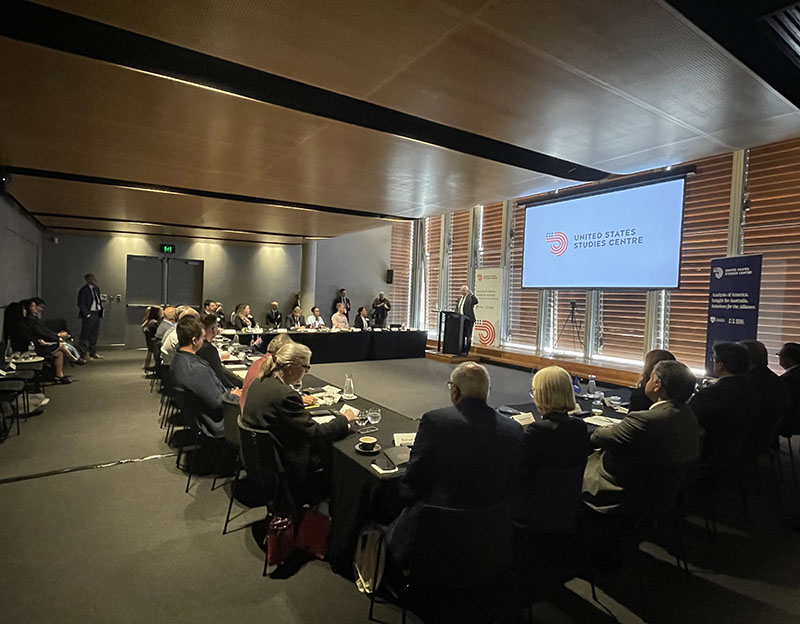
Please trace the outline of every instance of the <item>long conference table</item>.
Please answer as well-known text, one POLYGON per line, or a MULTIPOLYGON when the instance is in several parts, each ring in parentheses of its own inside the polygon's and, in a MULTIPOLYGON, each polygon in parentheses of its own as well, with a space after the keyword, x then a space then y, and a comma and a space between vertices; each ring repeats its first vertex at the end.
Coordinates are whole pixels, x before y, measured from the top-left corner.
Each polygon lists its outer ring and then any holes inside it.
MULTIPOLYGON (((361 434, 354 428, 345 438, 332 443, 331 464, 331 480, 332 488, 330 506, 332 520, 328 554, 328 559, 334 571, 348 578, 353 578, 352 562, 359 533, 370 522, 388 523, 399 510, 395 506, 398 500, 397 487, 405 472, 403 465, 395 472, 380 474, 371 466, 375 457, 358 453, 355 446, 361 434)), ((345 403, 360 410, 378 408, 383 416, 377 425, 378 431, 368 434, 376 437, 383 450, 394 446, 394 434, 418 432, 419 420, 389 409, 373 401, 360 396, 355 399, 341 401, 326 408, 340 410, 345 403)), ((542 419, 531 401, 510 406, 497 406, 503 413, 511 409, 532 414, 535 420, 542 419)), ((303 388, 318 388, 329 384, 324 380, 309 374, 303 378, 303 388)), ((625 416, 606 405, 602 415, 615 423, 625 416)), ((576 399, 580 407, 587 412, 591 411, 592 399, 579 394, 576 399)), ((606 390, 606 397, 612 393, 620 395, 625 402, 628 398, 628 389, 606 390)), ((587 422, 587 427, 590 433, 598 427, 587 422)), ((245 376, 240 369, 236 373, 245 376)))
MULTIPOLYGON (((400 330, 385 329, 365 331, 287 331, 294 341, 308 346, 312 352, 312 364, 410 358, 424 357, 427 344, 427 332, 415 330, 400 330)), ((248 344, 252 340, 260 337, 265 347, 279 332, 275 330, 264 330, 260 332, 236 332, 241 344, 248 344)))

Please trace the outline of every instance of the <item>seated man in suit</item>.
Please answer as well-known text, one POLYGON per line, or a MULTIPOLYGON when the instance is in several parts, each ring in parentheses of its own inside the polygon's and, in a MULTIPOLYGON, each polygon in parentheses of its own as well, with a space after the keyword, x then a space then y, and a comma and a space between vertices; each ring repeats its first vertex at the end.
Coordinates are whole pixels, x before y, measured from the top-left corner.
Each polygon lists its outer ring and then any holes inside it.
MULTIPOLYGON (((170 365, 170 372, 174 387, 192 393, 196 399, 201 413, 199 425, 207 436, 219 438, 224 437, 223 408, 223 397, 227 391, 207 362, 197 355, 204 343, 204 329, 196 311, 194 315, 185 315, 178 323, 175 331, 179 345, 170 365)), ((238 397, 242 391, 235 389, 230 393, 238 397)))
POLYGON ((758 341, 744 341, 739 343, 748 350, 749 358, 749 368, 746 376, 759 399, 760 409, 757 418, 750 418, 748 432, 744 442, 743 451, 748 454, 766 452, 775 442, 778 430, 790 412, 790 396, 788 388, 783 384, 779 376, 768 368, 768 354, 765 345, 758 341))
POLYGON ((367 315, 367 311, 366 307, 362 306, 358 308, 357 315, 354 321, 354 327, 360 329, 370 329, 370 320, 367 315))
MULTIPOLYGON (((170 366, 173 358, 179 347, 179 337, 177 333, 177 323, 176 326, 167 331, 163 338, 160 351, 163 365, 170 366)), ((179 321, 188 316, 199 318, 199 313, 190 306, 179 306, 176 310, 177 317, 179 321)))
POLYGON ((648 410, 629 413, 625 419, 614 425, 597 428, 591 436, 591 442, 600 449, 589 458, 584 474, 583 496, 588 505, 600 513, 647 512, 673 503, 685 471, 698 457, 701 431, 696 416, 685 404, 695 390, 695 377, 687 366, 680 362, 665 360, 656 364, 644 390, 653 403, 648 410), (678 484, 660 497, 659 485, 668 482, 673 485, 678 484))
POLYGON ((346 330, 350 329, 349 323, 347 317, 345 313, 345 306, 341 303, 336 303, 336 313, 332 315, 331 320, 331 326, 333 329, 346 330))
POLYGON ((405 569, 410 560, 419 513, 425 504, 464 509, 491 506, 510 497, 520 463, 524 431, 518 423, 499 413, 487 404, 490 382, 487 368, 473 362, 463 362, 452 371, 448 384, 452 406, 423 414, 400 490, 407 505, 389 528, 387 539, 393 559, 405 569))
POLYGON ((790 399, 789 413, 781 426, 780 431, 781 435, 795 435, 800 434, 800 344, 792 342, 784 344, 778 354, 780 366, 786 371, 779 377, 789 391, 790 399))
POLYGON ((270 305, 270 310, 267 312, 265 320, 265 327, 268 329, 277 329, 283 327, 283 319, 282 314, 279 309, 279 305, 277 301, 272 301, 270 305))
POLYGON ((714 372, 719 381, 698 391, 689 403, 705 433, 702 454, 702 460, 705 468, 713 475, 728 471, 733 468, 741 453, 744 442, 751 428, 751 423, 758 420, 761 408, 758 397, 746 376, 749 366, 749 356, 746 348, 736 343, 718 343, 713 346, 714 372))
POLYGON ((302 310, 299 306, 295 306, 292 311, 290 315, 286 320, 285 327, 288 329, 297 329, 305 327, 305 319, 302 314, 302 310))
MULTIPOLYGON (((204 338, 202 346, 197 350, 197 355, 209 364, 219 380, 226 388, 243 388, 243 380, 237 376, 234 372, 223 366, 219 352, 212 342, 217 335, 218 331, 217 317, 213 314, 207 314, 201 318, 204 329, 204 338)), ((225 352, 224 357, 228 358, 230 354, 225 352)))
POLYGON ((169 306, 164 309, 164 315, 155 333, 155 339, 160 343, 163 341, 164 337, 168 331, 174 328, 177 322, 177 309, 173 306, 169 306))

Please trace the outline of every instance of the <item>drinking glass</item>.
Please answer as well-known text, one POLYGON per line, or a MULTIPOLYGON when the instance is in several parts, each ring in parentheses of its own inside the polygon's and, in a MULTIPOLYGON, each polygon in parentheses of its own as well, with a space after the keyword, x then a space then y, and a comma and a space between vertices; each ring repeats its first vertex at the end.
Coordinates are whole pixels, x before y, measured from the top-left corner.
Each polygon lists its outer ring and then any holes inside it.
POLYGON ((371 425, 376 425, 380 422, 382 415, 381 410, 377 408, 372 408, 367 411, 366 417, 371 425))
POLYGON ((603 409, 603 403, 601 399, 593 400, 591 410, 594 415, 602 415, 604 410, 603 409))
POLYGON ((367 414, 365 410, 361 410, 356 417, 355 422, 358 427, 364 427, 368 422, 368 418, 367 414))

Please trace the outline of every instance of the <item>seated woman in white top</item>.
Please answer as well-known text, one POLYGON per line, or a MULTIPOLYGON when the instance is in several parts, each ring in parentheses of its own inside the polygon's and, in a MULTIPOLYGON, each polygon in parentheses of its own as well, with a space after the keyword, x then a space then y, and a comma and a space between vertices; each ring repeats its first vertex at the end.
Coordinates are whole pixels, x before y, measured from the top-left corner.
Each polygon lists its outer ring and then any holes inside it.
POLYGON ((320 314, 319 308, 315 306, 312 309, 312 313, 307 317, 306 321, 306 325, 310 328, 318 329, 318 328, 325 327, 324 319, 320 314))
POLYGON ((348 330, 350 327, 346 316, 344 312, 345 307, 343 303, 336 303, 336 313, 332 315, 331 320, 331 325, 333 329, 348 330))

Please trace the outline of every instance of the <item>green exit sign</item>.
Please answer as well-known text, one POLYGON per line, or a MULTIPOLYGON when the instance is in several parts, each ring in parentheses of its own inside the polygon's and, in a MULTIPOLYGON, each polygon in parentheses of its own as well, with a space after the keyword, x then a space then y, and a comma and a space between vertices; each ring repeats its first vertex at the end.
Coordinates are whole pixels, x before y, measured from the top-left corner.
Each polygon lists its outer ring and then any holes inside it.
POLYGON ((175 253, 175 246, 171 244, 162 244, 161 247, 161 252, 167 254, 171 254, 175 253))

